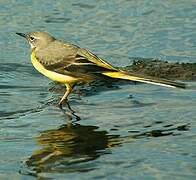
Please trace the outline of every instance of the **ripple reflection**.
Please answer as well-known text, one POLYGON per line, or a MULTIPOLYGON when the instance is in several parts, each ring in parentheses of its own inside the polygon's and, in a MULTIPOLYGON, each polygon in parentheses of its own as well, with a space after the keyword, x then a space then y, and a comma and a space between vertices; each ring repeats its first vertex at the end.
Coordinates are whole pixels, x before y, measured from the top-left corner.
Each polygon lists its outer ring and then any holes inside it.
POLYGON ((26 162, 26 164, 32 171, 27 173, 32 175, 37 176, 38 173, 49 172, 61 173, 77 171, 81 172, 85 171, 89 171, 95 169, 96 165, 92 166, 88 166, 83 162, 88 162, 96 159, 104 154, 111 153, 110 149, 121 144, 121 139, 119 135, 109 135, 107 131, 99 130, 99 126, 87 126, 81 125, 77 123, 69 123, 61 126, 57 129, 47 130, 42 132, 35 138, 37 145, 41 147, 41 149, 34 151, 30 158, 26 162))
MULTIPOLYGON (((59 128, 55 129, 47 130, 41 132, 35 139, 36 143, 40 148, 39 150, 35 150, 25 163, 27 167, 27 171, 22 170, 21 174, 25 174, 37 177, 41 177, 44 173, 59 173, 61 174, 73 172, 88 172, 98 168, 97 163, 90 163, 98 158, 102 155, 112 153, 112 149, 121 145, 125 143, 134 143, 134 142, 144 138, 157 138, 163 136, 169 136, 180 135, 179 131, 188 131, 190 125, 186 124, 177 126, 173 126, 172 124, 167 125, 163 125, 161 121, 156 122, 151 125, 143 127, 144 132, 138 131, 128 130, 129 135, 125 136, 122 136, 118 134, 112 135, 108 131, 102 130, 97 126, 87 125, 82 125, 78 123, 73 123, 73 118, 77 119, 75 112, 71 111, 70 113, 67 108, 64 113, 69 120, 67 124, 62 124, 59 128), (150 129, 156 124, 162 124, 162 127, 158 129, 156 128, 150 129)), ((115 129, 118 131, 114 131, 120 133, 119 129, 115 129)))

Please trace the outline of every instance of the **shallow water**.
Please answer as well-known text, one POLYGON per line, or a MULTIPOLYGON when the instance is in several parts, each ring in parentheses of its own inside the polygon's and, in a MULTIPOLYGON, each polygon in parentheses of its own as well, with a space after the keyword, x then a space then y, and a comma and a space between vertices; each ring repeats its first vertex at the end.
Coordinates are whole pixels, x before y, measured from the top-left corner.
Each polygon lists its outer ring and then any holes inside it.
MULTIPOLYGON (((56 105, 63 92, 58 90, 50 81, 35 71, 30 63, 29 48, 22 38, 15 36, 15 32, 25 32, 39 30, 44 30, 53 34, 57 37, 81 46, 87 47, 98 55, 116 66, 122 66, 129 65, 134 57, 156 58, 173 62, 195 62, 196 56, 196 9, 195 0, 140 1, 136 0, 128 1, 123 0, 117 1, 91 1, 87 0, 82 2, 74 1, 34 1, 0 0, 0 48, 1 52, 0 63, 0 179, 35 179, 36 177, 48 179, 190 179, 196 178, 196 100, 195 90, 184 90, 164 88, 157 86, 142 84, 117 84, 104 88, 101 92, 102 86, 97 87, 97 91, 86 88, 82 91, 79 98, 76 92, 71 95, 70 102, 71 107, 75 110, 75 115, 66 108, 66 112, 60 111, 56 105)), ((191 86, 195 86, 195 82, 186 82, 191 86)))

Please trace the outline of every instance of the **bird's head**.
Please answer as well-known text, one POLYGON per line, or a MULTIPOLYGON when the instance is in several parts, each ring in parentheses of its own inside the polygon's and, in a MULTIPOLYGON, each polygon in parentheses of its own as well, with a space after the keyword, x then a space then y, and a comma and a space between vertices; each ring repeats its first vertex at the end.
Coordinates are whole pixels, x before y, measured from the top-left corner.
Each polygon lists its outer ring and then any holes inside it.
POLYGON ((44 32, 40 32, 36 31, 38 32, 32 32, 24 34, 25 33, 16 33, 16 34, 21 36, 25 38, 26 38, 26 39, 30 45, 30 46, 32 50, 36 50, 44 48, 50 43, 54 41, 56 39, 49 34, 50 33, 44 32))

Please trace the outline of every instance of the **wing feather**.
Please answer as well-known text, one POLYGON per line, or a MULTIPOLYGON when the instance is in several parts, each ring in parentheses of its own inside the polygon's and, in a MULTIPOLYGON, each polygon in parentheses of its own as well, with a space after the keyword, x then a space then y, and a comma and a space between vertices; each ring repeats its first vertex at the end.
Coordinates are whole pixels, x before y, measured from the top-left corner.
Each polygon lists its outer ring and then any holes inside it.
MULTIPOLYGON (((50 64, 46 63, 43 62, 47 62, 47 61, 43 59, 43 60, 38 57, 36 58, 38 59, 40 63, 42 63, 47 70, 53 71, 58 73, 68 75, 66 74, 72 75, 75 77, 79 77, 83 75, 84 74, 96 74, 106 72, 111 72, 118 71, 117 69, 112 66, 108 63, 98 57, 90 52, 90 51, 78 47, 77 51, 73 51, 73 54, 69 53, 69 56, 58 56, 58 54, 55 54, 55 60, 51 61, 54 63, 50 64)), ((63 49, 61 50, 65 50, 67 49, 63 49)))
POLYGON ((78 55, 82 57, 84 57, 90 62, 98 66, 103 67, 109 70, 113 70, 117 71, 119 70, 115 68, 111 65, 102 59, 98 57, 94 54, 92 53, 88 50, 83 48, 79 48, 77 52, 78 55))

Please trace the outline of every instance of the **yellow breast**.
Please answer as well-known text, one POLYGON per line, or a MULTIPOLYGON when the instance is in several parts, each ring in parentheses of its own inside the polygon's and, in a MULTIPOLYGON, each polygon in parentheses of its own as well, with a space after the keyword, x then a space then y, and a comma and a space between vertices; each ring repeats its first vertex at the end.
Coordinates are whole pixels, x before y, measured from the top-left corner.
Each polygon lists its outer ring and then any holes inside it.
POLYGON ((71 83, 77 81, 77 79, 73 77, 67 75, 61 74, 48 70, 37 60, 34 52, 32 52, 31 57, 31 61, 36 70, 39 71, 39 72, 47 77, 52 80, 55 81, 62 83, 71 83))

